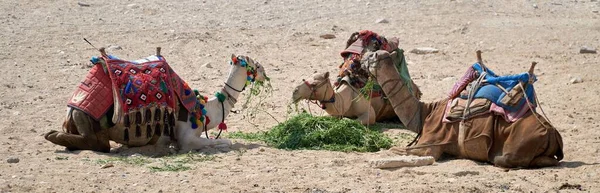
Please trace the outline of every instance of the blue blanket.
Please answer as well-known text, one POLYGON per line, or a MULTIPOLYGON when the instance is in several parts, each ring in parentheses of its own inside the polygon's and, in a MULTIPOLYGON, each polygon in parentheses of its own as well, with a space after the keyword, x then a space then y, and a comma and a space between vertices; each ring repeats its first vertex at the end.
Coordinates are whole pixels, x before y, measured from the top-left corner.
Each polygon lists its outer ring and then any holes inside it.
MULTIPOLYGON (((514 75, 500 76, 496 75, 493 71, 488 68, 485 68, 486 74, 485 78, 484 78, 487 82, 480 87, 476 92, 474 98, 485 98, 508 111, 513 112, 518 110, 522 108, 526 105, 526 99, 522 98, 516 106, 510 106, 501 102, 503 98, 508 94, 498 87, 498 85, 502 87, 509 92, 517 86, 521 82, 528 82, 530 77, 529 73, 523 73, 514 75)), ((532 84, 528 84, 525 88, 525 93, 527 96, 529 101, 535 106, 538 106, 535 102, 534 88, 532 84)), ((472 67, 480 74, 484 71, 483 67, 479 63, 475 63, 472 67)), ((534 83, 537 79, 534 75, 534 83)), ((467 98, 464 96, 460 98, 467 98)))

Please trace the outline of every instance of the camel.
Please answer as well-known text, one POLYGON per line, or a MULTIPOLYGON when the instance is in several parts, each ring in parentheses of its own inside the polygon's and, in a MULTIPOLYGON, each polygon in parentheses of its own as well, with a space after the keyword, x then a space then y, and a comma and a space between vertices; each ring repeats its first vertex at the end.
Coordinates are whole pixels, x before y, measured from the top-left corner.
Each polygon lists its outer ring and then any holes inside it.
MULTIPOLYGON (((353 33, 347 41, 345 50, 341 52, 341 56, 344 58, 344 62, 339 66, 339 70, 335 84, 337 87, 343 80, 354 88, 362 89, 367 83, 369 78, 368 73, 365 69, 361 68, 361 57, 367 52, 372 52, 377 50, 396 51, 401 53, 401 60, 397 60, 396 67, 403 70, 402 77, 409 83, 408 85, 410 92, 419 100, 422 94, 416 84, 412 80, 408 71, 406 61, 404 57, 402 49, 398 48, 399 40, 395 36, 389 39, 369 30, 361 30, 363 31, 353 33)), ((393 111, 389 110, 377 111, 377 121, 381 121, 380 117, 394 117, 396 116, 393 111)), ((373 88, 375 93, 382 93, 378 84, 374 82, 373 88)), ((391 109, 389 102, 383 103, 385 109, 391 109)), ((383 96, 384 100, 387 97, 383 96)))
MULTIPOLYGON (((196 90, 193 94, 187 85, 182 79, 184 87, 180 90, 180 97, 174 96, 175 109, 153 112, 138 112, 131 115, 115 115, 109 127, 105 126, 107 121, 97 120, 87 113, 77 108, 69 107, 67 111, 67 117, 63 125, 64 131, 57 131, 53 130, 45 134, 45 139, 55 144, 64 146, 69 150, 90 150, 102 152, 110 152, 109 140, 128 146, 136 146, 153 145, 159 141, 163 142, 176 141, 180 151, 186 151, 203 148, 209 146, 226 146, 231 145, 231 141, 224 139, 212 139, 208 138, 207 130, 217 127, 221 130, 227 129, 224 120, 236 103, 239 95, 251 81, 264 81, 266 77, 264 68, 257 62, 246 56, 231 56, 231 67, 224 87, 211 98, 201 96, 196 90), (203 107, 204 110, 191 112, 184 106, 186 102, 191 104, 192 108, 203 107), (182 100, 183 92, 187 96, 186 100, 182 100), (144 129, 144 121, 149 125, 144 129), (207 137, 201 136, 203 131, 207 137), (200 113, 202 118, 197 118, 200 113)), ((92 70, 100 69, 96 72, 102 72, 102 65, 114 61, 101 47, 102 57, 92 70)), ((108 110, 103 117, 111 117, 113 112, 108 110)), ((118 111, 118 103, 109 104, 115 107, 114 112, 118 111)), ((158 47, 156 57, 162 57, 158 47)), ((176 87, 164 89, 179 91, 176 87)), ((79 94, 74 94, 73 101, 79 94)), ((97 101, 91 101, 92 104, 97 104, 97 101)), ((127 92, 125 89, 120 92, 127 92)))
MULTIPOLYGON (((432 156, 437 160, 445 153, 456 157, 491 163, 497 167, 508 168, 534 168, 556 166, 564 156, 562 138, 558 131, 543 117, 537 113, 533 109, 516 121, 511 123, 506 121, 499 116, 491 113, 476 116, 459 122, 445 123, 441 121, 449 98, 429 103, 425 103, 420 101, 408 92, 403 80, 398 78, 398 72, 392 62, 397 59, 397 53, 379 50, 374 52, 366 53, 363 59, 371 75, 382 87, 389 99, 398 117, 408 129, 419 134, 414 146, 404 148, 400 147, 394 147, 390 149, 391 152, 402 155, 432 156)), ((534 71, 532 66, 530 77, 534 71)), ((480 62, 480 54, 477 58, 480 62)))
POLYGON ((356 118, 364 125, 371 125, 378 121, 386 120, 396 116, 392 108, 390 108, 389 103, 383 99, 381 95, 377 96, 373 95, 367 99, 360 91, 349 84, 347 79, 342 81, 335 89, 329 78, 329 72, 314 74, 312 79, 308 80, 305 80, 294 89, 292 98, 295 103, 303 99, 316 101, 321 104, 323 109, 331 116, 336 116, 352 118, 356 118))

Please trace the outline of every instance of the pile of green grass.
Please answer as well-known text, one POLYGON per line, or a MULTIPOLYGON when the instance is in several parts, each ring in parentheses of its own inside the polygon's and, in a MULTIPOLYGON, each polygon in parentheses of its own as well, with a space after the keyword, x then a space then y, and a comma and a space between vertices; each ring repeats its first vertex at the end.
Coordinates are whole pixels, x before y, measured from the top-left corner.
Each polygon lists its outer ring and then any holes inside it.
POLYGON ((254 141, 263 141, 268 145, 276 148, 293 150, 300 149, 343 151, 373 152, 390 148, 393 143, 392 139, 377 130, 369 129, 364 126, 357 121, 345 118, 341 119, 333 117, 323 116, 313 116, 307 113, 301 113, 278 125, 266 132, 250 133, 234 132, 229 134, 229 138, 239 138, 254 141))

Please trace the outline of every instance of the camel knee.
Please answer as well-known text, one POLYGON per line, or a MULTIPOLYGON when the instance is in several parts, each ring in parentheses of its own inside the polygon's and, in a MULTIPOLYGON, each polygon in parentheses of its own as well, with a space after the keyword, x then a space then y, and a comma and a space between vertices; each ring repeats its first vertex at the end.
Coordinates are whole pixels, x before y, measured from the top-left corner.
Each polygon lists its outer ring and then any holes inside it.
POLYGON ((530 164, 529 167, 535 168, 548 167, 557 166, 559 162, 558 160, 553 157, 544 156, 540 156, 533 159, 530 164))

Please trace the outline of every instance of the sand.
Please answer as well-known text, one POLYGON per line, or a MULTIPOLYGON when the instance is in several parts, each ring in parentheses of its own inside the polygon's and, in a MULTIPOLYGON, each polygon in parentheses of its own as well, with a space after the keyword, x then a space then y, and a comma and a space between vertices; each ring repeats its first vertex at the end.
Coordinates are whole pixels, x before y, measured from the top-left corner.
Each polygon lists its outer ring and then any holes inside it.
MULTIPOLYGON (((3 1, 0 5, 0 105, 0 192, 531 192, 579 191, 600 192, 600 146, 599 55, 578 53, 582 46, 600 48, 600 2, 594 0, 572 1, 470 1, 463 0, 389 1, 358 0, 344 1, 308 1, 268 0, 235 2, 190 0, 175 1, 141 0, 119 1, 24 1, 3 1), (176 172, 153 172, 150 167, 162 164, 166 158, 145 158, 158 155, 153 147, 119 149, 116 153, 106 154, 87 151, 70 152, 45 140, 42 135, 51 130, 60 130, 68 99, 89 69, 89 58, 100 54, 81 39, 86 38, 97 47, 111 47, 107 52, 126 59, 137 59, 153 54, 155 47, 162 46, 163 54, 179 75, 204 94, 211 95, 222 87, 229 67, 228 59, 231 54, 247 55, 264 65, 275 90, 262 107, 266 112, 249 119, 244 112, 230 115, 227 119, 230 131, 254 132, 267 130, 286 118, 293 87, 315 72, 335 72, 342 60, 339 54, 350 34, 366 28, 388 37, 397 36, 400 40, 400 47, 408 51, 422 46, 439 49, 439 53, 420 55, 406 52, 410 73, 423 92, 424 102, 442 99, 467 67, 476 61, 474 51, 480 48, 486 65, 502 75, 526 72, 532 60, 539 63, 536 69, 539 81, 535 84, 541 104, 550 120, 563 136, 565 157, 558 167, 506 171, 489 164, 460 159, 446 158, 429 166, 383 170, 370 167, 368 160, 391 157, 387 152, 367 153, 351 153, 320 151, 288 151, 271 148, 255 142, 240 141, 231 151, 202 150, 213 159, 185 162, 189 170, 176 172), (101 170, 102 161, 139 155, 151 163, 133 164, 113 162, 113 166, 101 170), (329 39, 319 38, 324 34, 333 34, 337 38, 329 39), (19 163, 8 163, 8 158, 19 158, 19 163), (383 18, 389 23, 376 23, 383 18), (571 79, 583 81, 572 84, 571 79), (208 63, 213 68, 201 67, 208 63)), ((322 114, 317 105, 310 105, 314 114, 322 114)), ((390 134, 406 132, 393 129, 390 134)), ((245 92, 238 103, 244 103, 245 92)))

